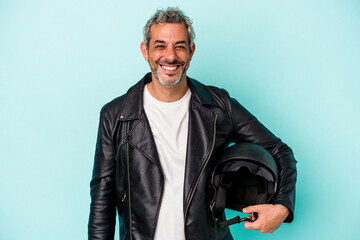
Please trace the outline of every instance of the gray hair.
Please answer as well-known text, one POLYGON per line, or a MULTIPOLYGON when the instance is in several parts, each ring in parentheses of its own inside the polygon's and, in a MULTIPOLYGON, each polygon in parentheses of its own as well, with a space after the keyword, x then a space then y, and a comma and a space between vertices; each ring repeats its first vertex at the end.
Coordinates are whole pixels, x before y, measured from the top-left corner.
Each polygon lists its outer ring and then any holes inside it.
POLYGON ((149 19, 143 29, 143 35, 145 44, 148 49, 149 47, 149 43, 151 36, 151 34, 150 29, 153 24, 176 23, 183 23, 187 29, 188 35, 188 40, 190 48, 190 51, 194 43, 195 35, 195 33, 192 24, 192 20, 183 13, 179 8, 175 7, 168 7, 166 10, 162 9, 158 9, 154 15, 149 19))

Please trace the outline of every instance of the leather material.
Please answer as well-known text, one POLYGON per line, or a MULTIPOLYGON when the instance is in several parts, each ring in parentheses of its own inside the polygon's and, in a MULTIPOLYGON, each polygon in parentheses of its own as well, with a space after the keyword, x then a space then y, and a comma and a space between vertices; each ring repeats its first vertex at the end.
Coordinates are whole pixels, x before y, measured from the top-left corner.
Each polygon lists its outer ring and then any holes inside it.
MULTIPOLYGON (((128 90, 126 94, 113 100, 102 108, 100 116, 100 121, 94 161, 93 176, 90 184, 91 190, 91 205, 88 229, 89 239, 114 239, 116 210, 117 210, 120 224, 120 239, 143 240, 153 239, 163 191, 163 175, 153 136, 143 108, 142 95, 145 84, 151 81, 151 73, 147 73, 144 78, 128 90)), ((278 165, 280 176, 279 190, 272 203, 281 204, 289 208, 290 212, 287 221, 292 221, 295 201, 296 161, 290 148, 268 130, 252 115, 235 100, 229 97, 226 91, 213 87, 206 86, 188 77, 188 84, 192 93, 189 110, 189 133, 187 147, 184 186, 184 210, 185 236, 187 240, 216 239, 233 239, 228 228, 221 228, 213 218, 210 208, 210 202, 213 195, 210 185, 211 174, 216 162, 215 160, 228 144, 232 142, 250 142, 258 144, 268 150, 275 159, 278 165)))

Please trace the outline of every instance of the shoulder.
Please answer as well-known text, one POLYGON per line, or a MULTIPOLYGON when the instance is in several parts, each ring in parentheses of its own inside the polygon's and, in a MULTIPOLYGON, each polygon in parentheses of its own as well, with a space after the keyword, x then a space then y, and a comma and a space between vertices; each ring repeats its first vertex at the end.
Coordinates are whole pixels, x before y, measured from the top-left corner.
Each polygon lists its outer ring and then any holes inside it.
POLYGON ((206 85, 202 83, 197 80, 190 78, 191 83, 197 94, 203 103, 214 106, 216 106, 224 110, 229 110, 229 108, 231 104, 231 98, 228 93, 225 89, 210 85, 206 85))
POLYGON ((101 109, 101 114, 106 115, 110 114, 112 115, 116 115, 116 114, 121 112, 121 111, 126 94, 125 94, 118 97, 117 97, 104 105, 101 109))
POLYGON ((100 112, 100 125, 105 127, 110 131, 108 132, 113 132, 120 116, 121 111, 125 95, 122 95, 105 104, 101 109, 100 112))
POLYGON ((101 112, 102 115, 109 115, 107 114, 115 115, 120 112, 121 112, 121 107, 122 109, 123 104, 126 94, 124 94, 120 96, 115 98, 109 102, 108 102, 102 107, 100 112, 101 112))
POLYGON ((139 81, 134 85, 130 87, 126 93, 118 97, 107 103, 102 107, 101 112, 102 115, 117 119, 123 114, 129 116, 129 115, 133 116, 134 115, 138 116, 141 111, 141 103, 143 88, 146 82, 149 82, 150 74, 148 73, 139 81))
MULTIPOLYGON (((213 95, 221 95, 228 96, 228 92, 225 89, 218 87, 210 85, 203 84, 203 83, 193 78, 188 77, 191 83, 195 88, 195 89, 200 90, 205 90, 212 94, 213 95)), ((198 93, 201 94, 201 93, 202 92, 198 93)))
POLYGON ((230 118, 234 118, 235 115, 237 120, 242 119, 249 119, 254 117, 247 109, 234 98, 230 96, 228 92, 225 89, 214 86, 208 85, 203 84, 196 80, 191 78, 191 83, 194 87, 196 91, 203 103, 206 102, 206 106, 216 113, 217 115, 230 118))

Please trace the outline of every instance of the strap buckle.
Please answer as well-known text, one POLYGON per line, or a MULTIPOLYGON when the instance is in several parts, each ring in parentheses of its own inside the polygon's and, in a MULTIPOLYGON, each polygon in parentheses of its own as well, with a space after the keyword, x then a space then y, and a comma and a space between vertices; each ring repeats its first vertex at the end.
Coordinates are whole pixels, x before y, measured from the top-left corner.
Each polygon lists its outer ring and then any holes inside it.
POLYGON ((257 220, 254 220, 250 219, 252 218, 247 217, 239 218, 241 217, 237 216, 233 218, 232 219, 221 222, 218 221, 219 225, 223 228, 231 225, 237 223, 246 222, 244 221, 253 222, 257 220))

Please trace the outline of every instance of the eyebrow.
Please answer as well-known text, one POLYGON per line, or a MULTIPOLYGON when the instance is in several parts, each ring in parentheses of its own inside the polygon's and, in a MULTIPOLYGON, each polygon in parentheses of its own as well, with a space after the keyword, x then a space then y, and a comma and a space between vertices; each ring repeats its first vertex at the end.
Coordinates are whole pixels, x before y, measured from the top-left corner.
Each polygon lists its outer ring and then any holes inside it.
POLYGON ((184 41, 179 41, 174 44, 186 44, 188 42, 184 41))
MULTIPOLYGON (((162 40, 155 40, 154 43, 158 43, 165 44, 166 42, 162 40)), ((188 42, 184 41, 179 41, 174 44, 185 44, 188 42)))

